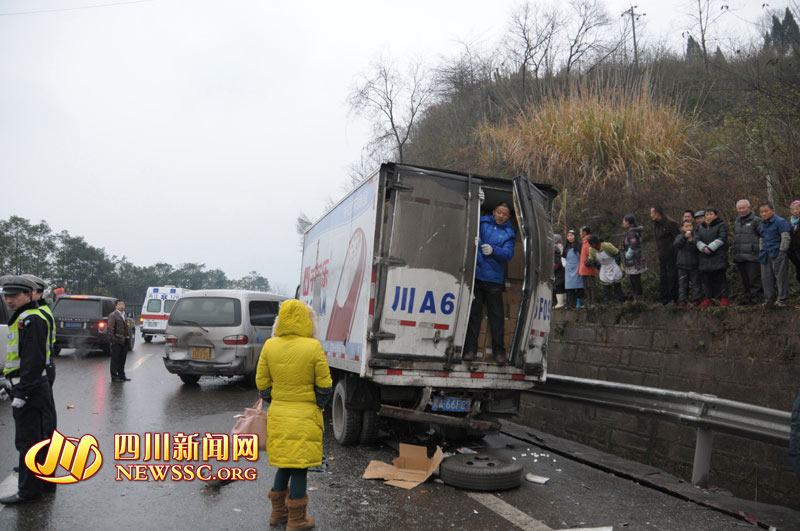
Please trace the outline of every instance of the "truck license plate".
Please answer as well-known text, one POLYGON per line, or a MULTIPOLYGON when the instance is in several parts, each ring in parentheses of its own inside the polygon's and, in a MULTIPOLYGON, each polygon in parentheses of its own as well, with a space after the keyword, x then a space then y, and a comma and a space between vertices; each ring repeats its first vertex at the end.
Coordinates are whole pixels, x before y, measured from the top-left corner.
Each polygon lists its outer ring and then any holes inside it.
POLYGON ((435 411, 460 412, 469 412, 471 409, 471 398, 441 397, 437 396, 433 398, 432 410, 435 411))
POLYGON ((192 347, 192 358, 202 360, 210 360, 210 347, 192 347))

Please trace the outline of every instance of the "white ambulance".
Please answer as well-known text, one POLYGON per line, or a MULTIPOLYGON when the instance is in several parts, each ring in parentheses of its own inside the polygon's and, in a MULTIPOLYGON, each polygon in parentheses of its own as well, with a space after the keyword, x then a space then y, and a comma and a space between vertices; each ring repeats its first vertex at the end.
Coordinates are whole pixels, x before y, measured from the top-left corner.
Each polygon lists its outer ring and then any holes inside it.
POLYGON ((175 304, 181 295, 188 290, 174 286, 169 285, 160 287, 148 287, 146 295, 142 307, 140 321, 140 327, 144 341, 151 342, 154 335, 164 335, 168 318, 175 304))

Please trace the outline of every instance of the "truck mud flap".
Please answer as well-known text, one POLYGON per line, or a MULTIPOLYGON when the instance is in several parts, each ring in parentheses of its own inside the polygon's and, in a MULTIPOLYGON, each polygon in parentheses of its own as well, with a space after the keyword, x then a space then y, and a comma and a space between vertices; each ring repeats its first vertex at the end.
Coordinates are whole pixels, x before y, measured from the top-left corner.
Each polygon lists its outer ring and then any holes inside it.
POLYGON ((454 417, 393 406, 382 405, 378 413, 381 416, 414 422, 427 422, 435 424, 447 426, 462 427, 480 431, 499 431, 501 424, 495 421, 476 419, 465 417, 454 417))

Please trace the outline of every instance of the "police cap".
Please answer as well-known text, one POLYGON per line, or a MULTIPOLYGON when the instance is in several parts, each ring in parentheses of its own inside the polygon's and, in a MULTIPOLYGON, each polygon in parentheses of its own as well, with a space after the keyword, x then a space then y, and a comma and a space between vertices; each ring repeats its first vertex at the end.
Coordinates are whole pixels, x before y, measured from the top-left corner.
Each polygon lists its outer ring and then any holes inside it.
POLYGON ((47 285, 44 280, 34 275, 30 274, 23 274, 21 276, 33 282, 37 287, 37 291, 43 291, 46 289, 47 285))
POLYGON ((7 275, 0 278, 0 287, 4 294, 15 294, 35 291, 39 288, 36 283, 25 277, 20 275, 7 275))

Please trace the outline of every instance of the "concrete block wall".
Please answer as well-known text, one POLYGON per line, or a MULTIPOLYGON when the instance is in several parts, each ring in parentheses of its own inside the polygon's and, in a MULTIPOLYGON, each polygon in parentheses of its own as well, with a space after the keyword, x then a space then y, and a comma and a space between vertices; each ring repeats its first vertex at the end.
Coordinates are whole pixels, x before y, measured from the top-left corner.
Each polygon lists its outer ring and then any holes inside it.
MULTIPOLYGON (((605 380, 682 391, 693 391, 790 412, 800 381, 800 313, 793 309, 729 308, 696 309, 660 308, 647 309, 615 307, 554 312, 548 352, 548 373, 605 380)), ((690 481, 695 441, 695 429, 671 423, 527 394, 522 398, 519 422, 631 459, 658 467, 690 481)), ((710 486, 727 490, 739 497, 800 508, 800 482, 788 464, 788 448, 753 441, 729 435, 714 434, 710 486)))

